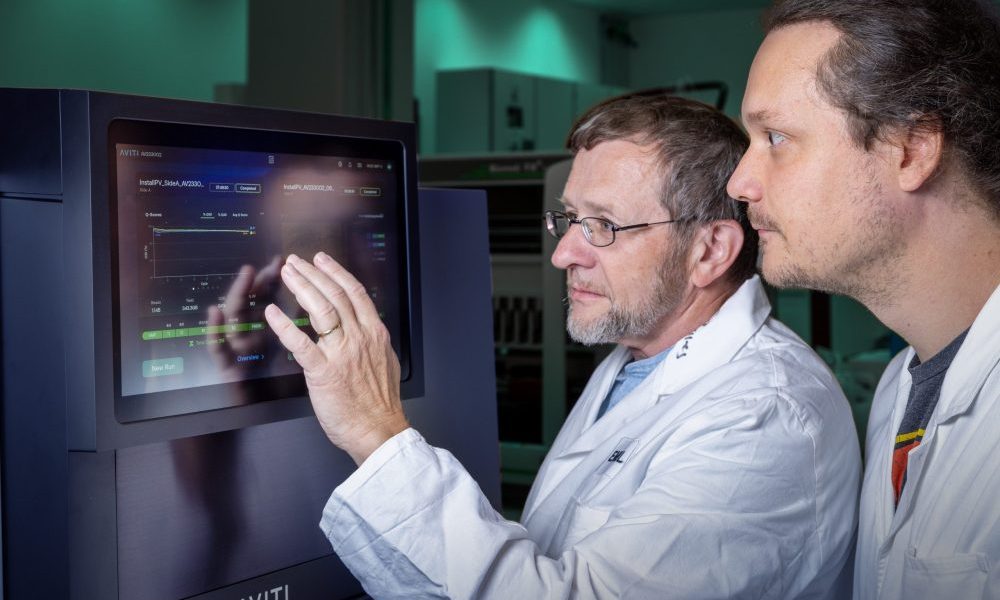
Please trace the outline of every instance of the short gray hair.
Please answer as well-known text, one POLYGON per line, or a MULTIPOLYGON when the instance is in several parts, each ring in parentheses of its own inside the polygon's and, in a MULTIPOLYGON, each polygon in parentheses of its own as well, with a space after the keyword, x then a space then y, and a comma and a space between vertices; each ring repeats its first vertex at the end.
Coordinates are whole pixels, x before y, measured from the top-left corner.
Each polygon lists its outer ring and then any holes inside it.
POLYGON ((661 202, 673 218, 688 221, 677 228, 682 240, 688 244, 697 224, 721 220, 734 220, 740 224, 744 234, 743 247, 728 273, 733 282, 741 282, 755 275, 758 244, 758 235, 750 225, 745 204, 730 197, 726 191, 728 181, 748 146, 748 138, 735 122, 713 107, 699 102, 652 90, 615 97, 597 104, 580 117, 571 129, 566 146, 575 154, 583 149, 588 150, 605 141, 626 140, 643 146, 651 145, 656 148, 658 161, 663 170, 661 202))

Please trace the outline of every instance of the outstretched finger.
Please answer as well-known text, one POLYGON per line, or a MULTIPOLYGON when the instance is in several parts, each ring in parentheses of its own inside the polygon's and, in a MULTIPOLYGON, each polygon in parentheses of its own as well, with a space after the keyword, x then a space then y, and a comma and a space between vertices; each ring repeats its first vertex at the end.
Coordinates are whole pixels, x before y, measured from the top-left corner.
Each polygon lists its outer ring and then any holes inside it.
POLYGON ((291 352, 297 363, 308 373, 320 370, 326 364, 326 358, 323 353, 307 334, 297 327, 283 311, 273 304, 269 304, 265 309, 265 318, 271 328, 277 335, 279 340, 286 349, 291 352))
POLYGON ((381 325, 382 321, 375 306, 364 285, 357 280, 353 275, 331 257, 323 252, 318 252, 314 259, 318 268, 324 273, 340 288, 344 291, 352 307, 353 312, 361 326, 367 329, 381 325))
POLYGON ((296 256, 293 264, 298 271, 315 286, 337 312, 340 318, 339 323, 343 325, 345 332, 350 332, 356 329, 357 321, 353 306, 345 290, 325 273, 306 260, 296 256))
MULTIPOLYGON (((294 255, 290 255, 281 271, 281 276, 284 283, 295 296, 297 302, 308 314, 312 328, 319 332, 335 329, 344 324, 344 319, 337 308, 326 296, 302 271, 302 265, 303 261, 294 255)), ((347 304, 342 299, 342 303, 347 304)))

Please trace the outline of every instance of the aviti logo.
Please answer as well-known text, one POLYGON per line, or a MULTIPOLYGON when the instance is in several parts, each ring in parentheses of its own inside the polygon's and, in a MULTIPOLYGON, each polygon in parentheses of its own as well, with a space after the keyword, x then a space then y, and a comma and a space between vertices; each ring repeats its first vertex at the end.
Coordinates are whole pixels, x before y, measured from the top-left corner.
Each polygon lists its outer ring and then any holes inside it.
POLYGON ((137 149, 124 148, 119 151, 119 156, 126 157, 139 157, 141 152, 137 149))
POLYGON ((289 600, 289 587, 286 583, 286 585, 259 592, 242 597, 241 600, 289 600))

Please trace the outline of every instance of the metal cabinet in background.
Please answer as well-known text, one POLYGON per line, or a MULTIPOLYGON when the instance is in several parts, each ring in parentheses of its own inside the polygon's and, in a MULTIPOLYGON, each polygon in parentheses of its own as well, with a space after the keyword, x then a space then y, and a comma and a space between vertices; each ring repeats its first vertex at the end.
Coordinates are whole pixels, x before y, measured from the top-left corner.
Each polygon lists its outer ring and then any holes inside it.
POLYGON ((437 153, 466 153, 540 151, 557 151, 563 149, 566 135, 576 117, 601 100, 625 92, 624 88, 602 85, 580 83, 488 68, 438 71, 437 76, 437 153))
POLYGON ((578 84, 565 81, 536 77, 537 145, 538 149, 546 151, 564 150, 566 137, 576 116, 583 112, 576 108, 578 84))

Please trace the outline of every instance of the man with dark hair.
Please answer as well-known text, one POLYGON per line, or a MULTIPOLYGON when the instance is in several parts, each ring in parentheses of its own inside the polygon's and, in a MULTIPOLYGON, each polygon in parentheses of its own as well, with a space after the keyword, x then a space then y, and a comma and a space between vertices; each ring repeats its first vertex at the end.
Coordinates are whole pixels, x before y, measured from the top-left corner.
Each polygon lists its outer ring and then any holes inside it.
POLYGON ((818 289, 853 296, 912 345, 891 362, 878 387, 869 421, 855 573, 854 598, 959 599, 1000 598, 1000 462, 1000 156, 1000 24, 992 4, 975 0, 790 0, 777 2, 764 19, 767 35, 752 65, 742 111, 752 141, 729 185, 729 194, 748 203, 750 220, 761 235, 763 276, 774 284, 818 289))
POLYGON ((272 304, 265 313, 270 324, 303 367, 317 417, 333 443, 347 451, 360 466, 330 497, 320 525, 341 558, 374 597, 539 598, 840 598, 849 585, 860 459, 849 408, 830 371, 798 337, 769 317, 770 307, 754 268, 755 238, 742 205, 725 195, 726 181, 746 147, 746 136, 724 115, 702 104, 669 96, 643 95, 608 100, 582 116, 569 137, 574 161, 561 201, 565 209, 545 213, 546 229, 560 240, 551 262, 567 272, 570 335, 582 342, 619 344, 593 375, 543 463, 526 504, 522 525, 502 519, 451 453, 431 447, 406 422, 398 396, 398 365, 374 306, 359 283, 323 253, 311 263, 291 255, 281 273, 322 335, 315 343, 272 304))

